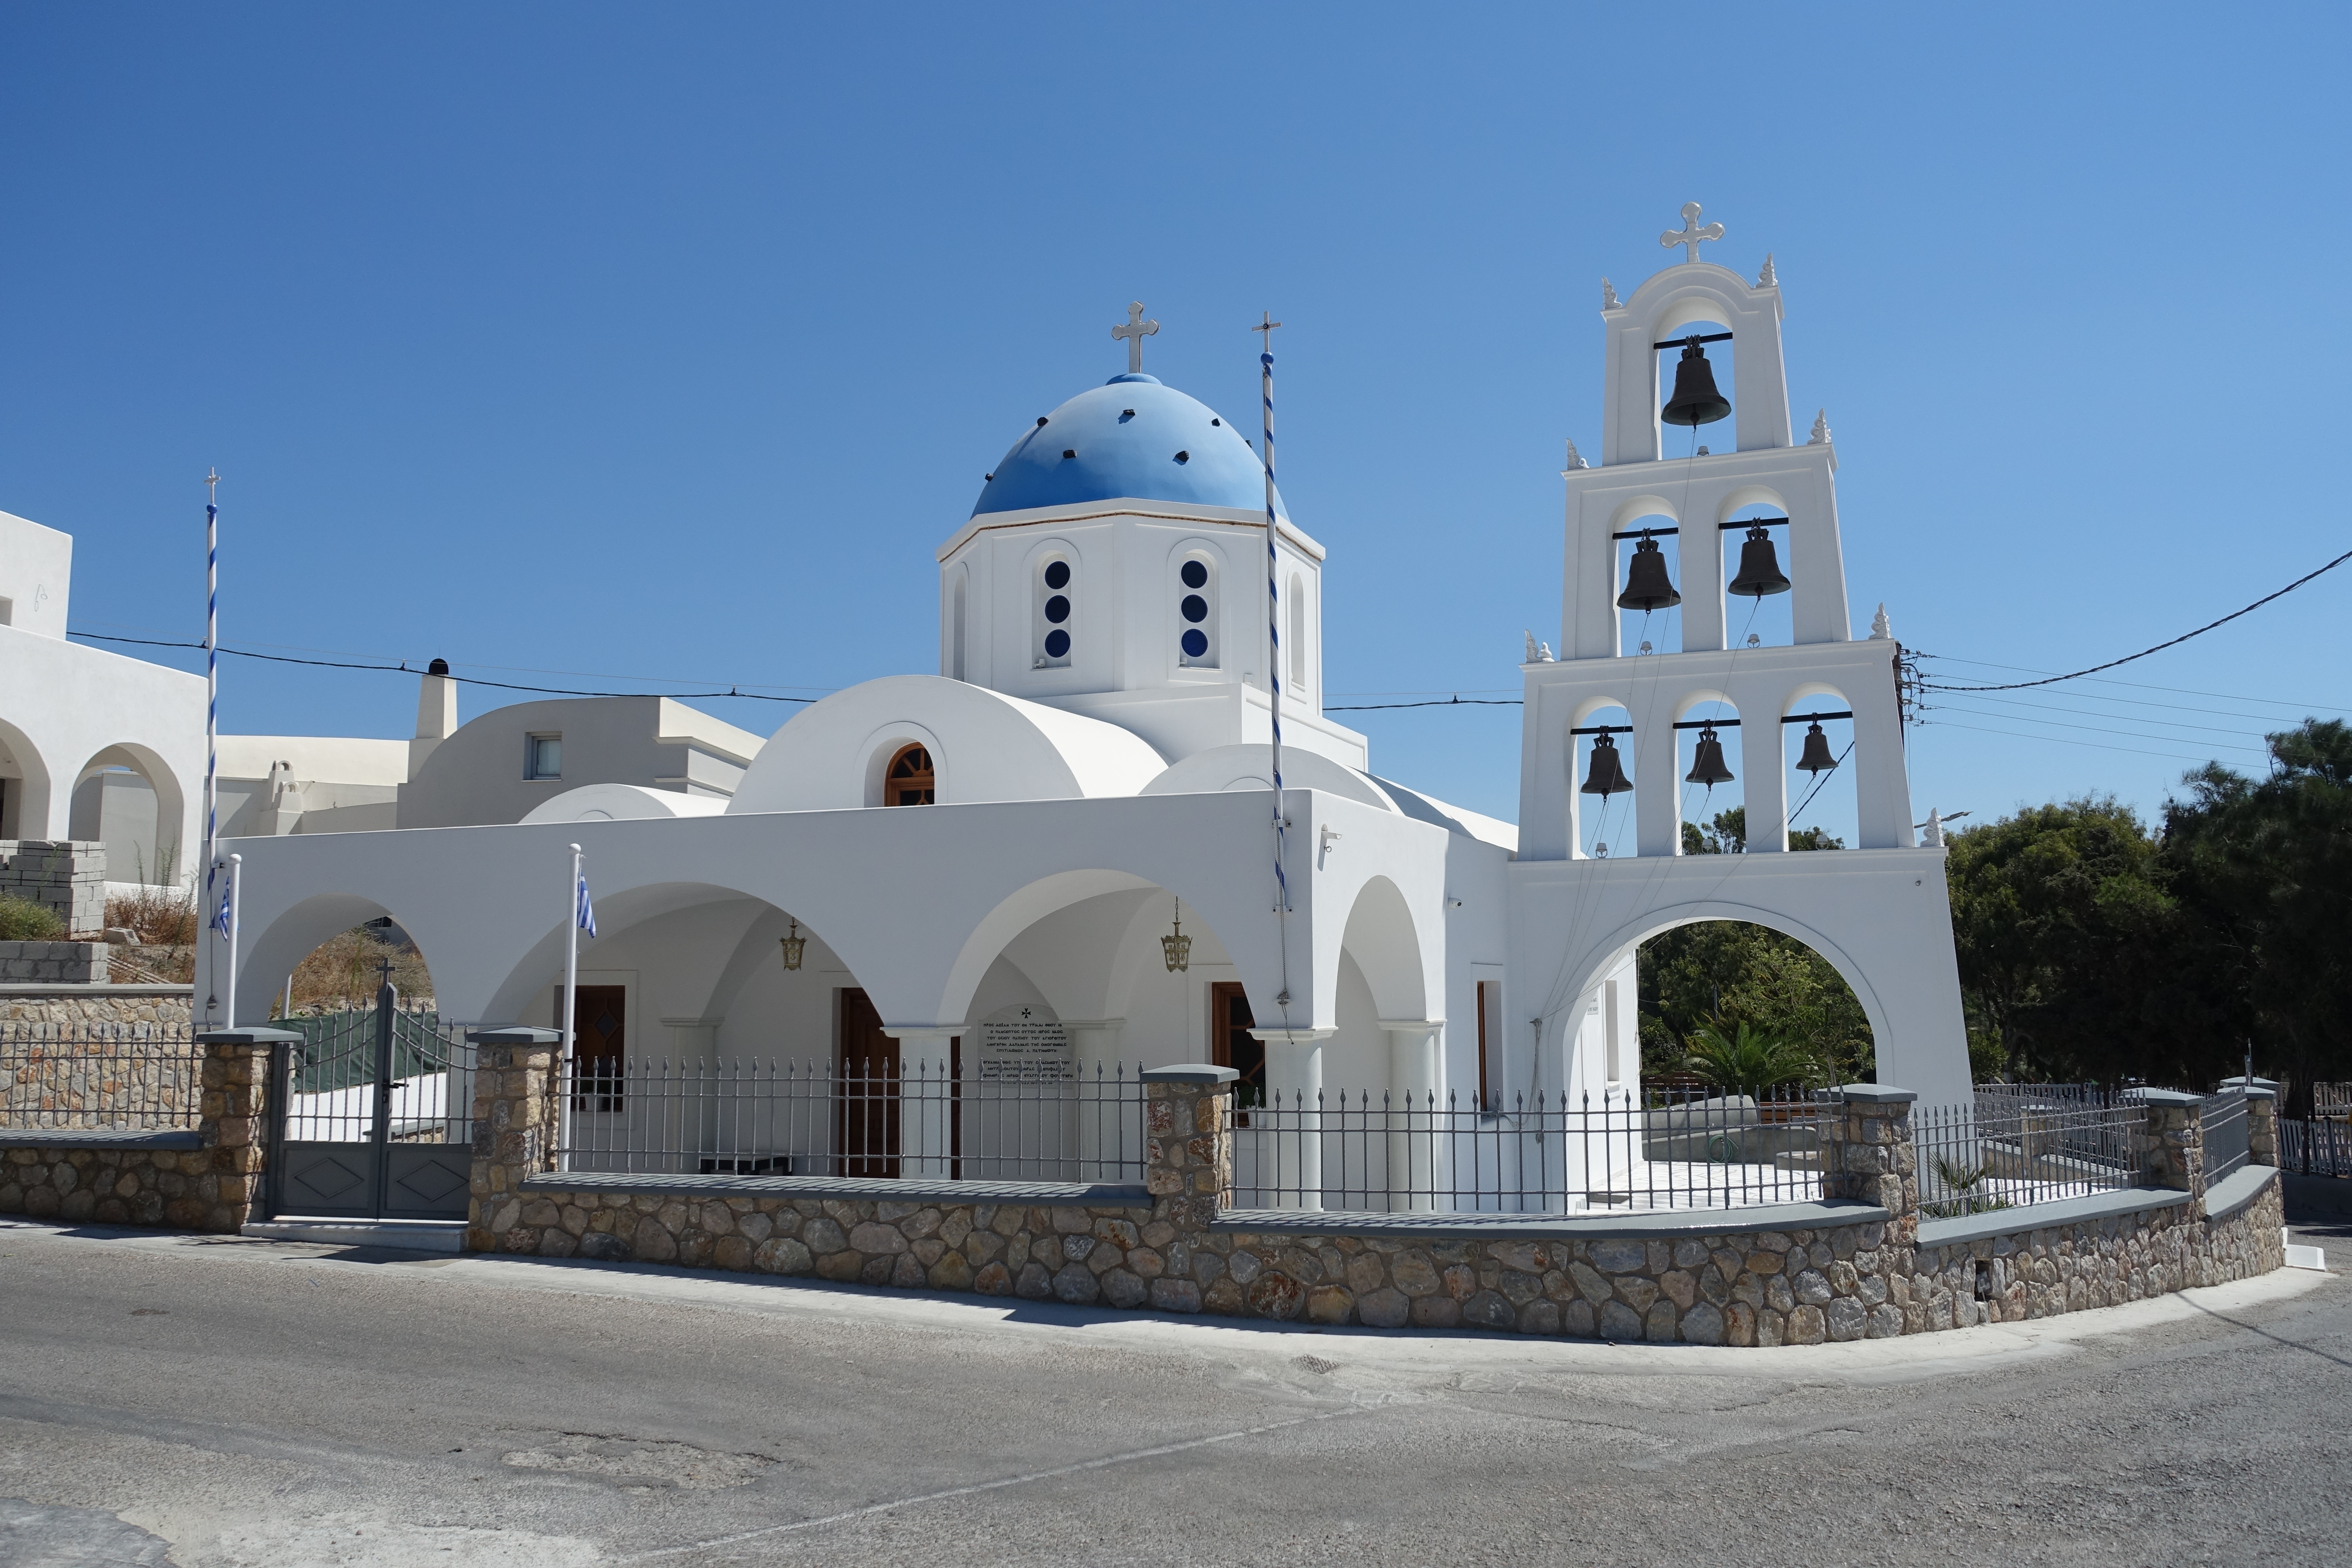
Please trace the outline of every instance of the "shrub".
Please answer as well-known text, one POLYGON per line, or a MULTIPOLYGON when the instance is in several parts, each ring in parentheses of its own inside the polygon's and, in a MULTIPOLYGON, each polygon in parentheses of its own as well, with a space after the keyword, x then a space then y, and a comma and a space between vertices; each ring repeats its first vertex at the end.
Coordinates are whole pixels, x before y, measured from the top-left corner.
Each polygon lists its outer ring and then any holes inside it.
POLYGON ((108 927, 130 929, 142 945, 182 946, 193 944, 196 938, 196 920, 193 889, 153 885, 131 894, 113 897, 107 901, 105 921, 108 927))
POLYGON ((33 901, 0 894, 0 941, 60 941, 66 934, 66 922, 47 907, 33 901))

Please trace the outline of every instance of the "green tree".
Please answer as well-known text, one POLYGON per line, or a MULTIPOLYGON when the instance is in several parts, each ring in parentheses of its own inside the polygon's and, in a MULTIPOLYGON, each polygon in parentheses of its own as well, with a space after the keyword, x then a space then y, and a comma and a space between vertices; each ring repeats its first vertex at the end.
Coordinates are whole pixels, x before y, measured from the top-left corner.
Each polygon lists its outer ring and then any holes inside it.
POLYGON ((1654 1075, 1684 1070, 1691 1039, 1708 1025, 1735 1033, 1743 1023, 1760 1034, 1791 1041, 1843 1082, 1869 1079, 1874 1069, 1874 1045, 1866 1016, 1850 986, 1826 960, 1795 939, 1753 923, 1713 920, 1675 928, 1644 942, 1637 959, 1644 1070, 1654 1075))
POLYGON ((1729 1093, 1760 1099, 1770 1089, 1783 1086, 1816 1086, 1827 1080, 1829 1065, 1800 1040, 1758 1029, 1744 1020, 1727 1027, 1715 1023, 1702 1024, 1691 1034, 1685 1068, 1729 1093))

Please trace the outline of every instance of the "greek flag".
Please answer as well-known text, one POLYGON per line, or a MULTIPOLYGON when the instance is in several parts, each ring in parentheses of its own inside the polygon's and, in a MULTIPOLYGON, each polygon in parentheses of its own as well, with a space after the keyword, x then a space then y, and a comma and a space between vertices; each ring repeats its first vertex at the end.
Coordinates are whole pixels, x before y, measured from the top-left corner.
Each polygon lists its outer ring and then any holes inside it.
POLYGON ((233 938, 230 894, 225 891, 211 923, 212 927, 225 939, 233 938))
POLYGON ((575 898, 575 925, 592 938, 596 935, 596 925, 587 880, 583 873, 577 880, 575 898))

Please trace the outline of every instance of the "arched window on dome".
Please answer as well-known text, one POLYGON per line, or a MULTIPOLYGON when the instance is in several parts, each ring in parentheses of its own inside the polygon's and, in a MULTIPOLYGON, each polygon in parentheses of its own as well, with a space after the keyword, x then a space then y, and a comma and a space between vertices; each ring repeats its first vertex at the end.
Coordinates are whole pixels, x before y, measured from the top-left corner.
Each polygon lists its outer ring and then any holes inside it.
POLYGON ((1070 664, 1073 647, 1076 590, 1075 565, 1068 557, 1057 554, 1042 558, 1037 564, 1034 593, 1033 641, 1033 668, 1066 668, 1070 664))
POLYGON ((1212 668, 1220 667, 1218 581, 1214 560, 1204 552, 1192 552, 1181 557, 1176 565, 1176 581, 1173 588, 1178 662, 1180 668, 1212 668))
POLYGON ((968 679, 968 574, 959 570, 952 587, 950 626, 950 673, 952 678, 960 681, 968 679))
POLYGON ((1288 643, 1288 683, 1294 692, 1304 692, 1307 688, 1308 668, 1307 644, 1308 609, 1304 578, 1295 572, 1290 578, 1286 636, 1288 643))
POLYGON ((918 743, 900 748, 886 769, 884 785, 884 805, 889 807, 936 804, 936 776, 933 763, 926 747, 918 743))

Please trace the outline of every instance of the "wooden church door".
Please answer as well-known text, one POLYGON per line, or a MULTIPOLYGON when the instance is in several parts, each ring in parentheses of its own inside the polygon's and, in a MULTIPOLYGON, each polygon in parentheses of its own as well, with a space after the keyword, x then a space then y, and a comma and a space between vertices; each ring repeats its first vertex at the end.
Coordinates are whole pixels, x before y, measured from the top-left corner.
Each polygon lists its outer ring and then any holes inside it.
POLYGON ((845 988, 840 991, 838 1078, 835 1126, 838 1172, 842 1176, 895 1179, 900 1175, 899 1041, 883 1033, 881 1019, 864 989, 845 988))

